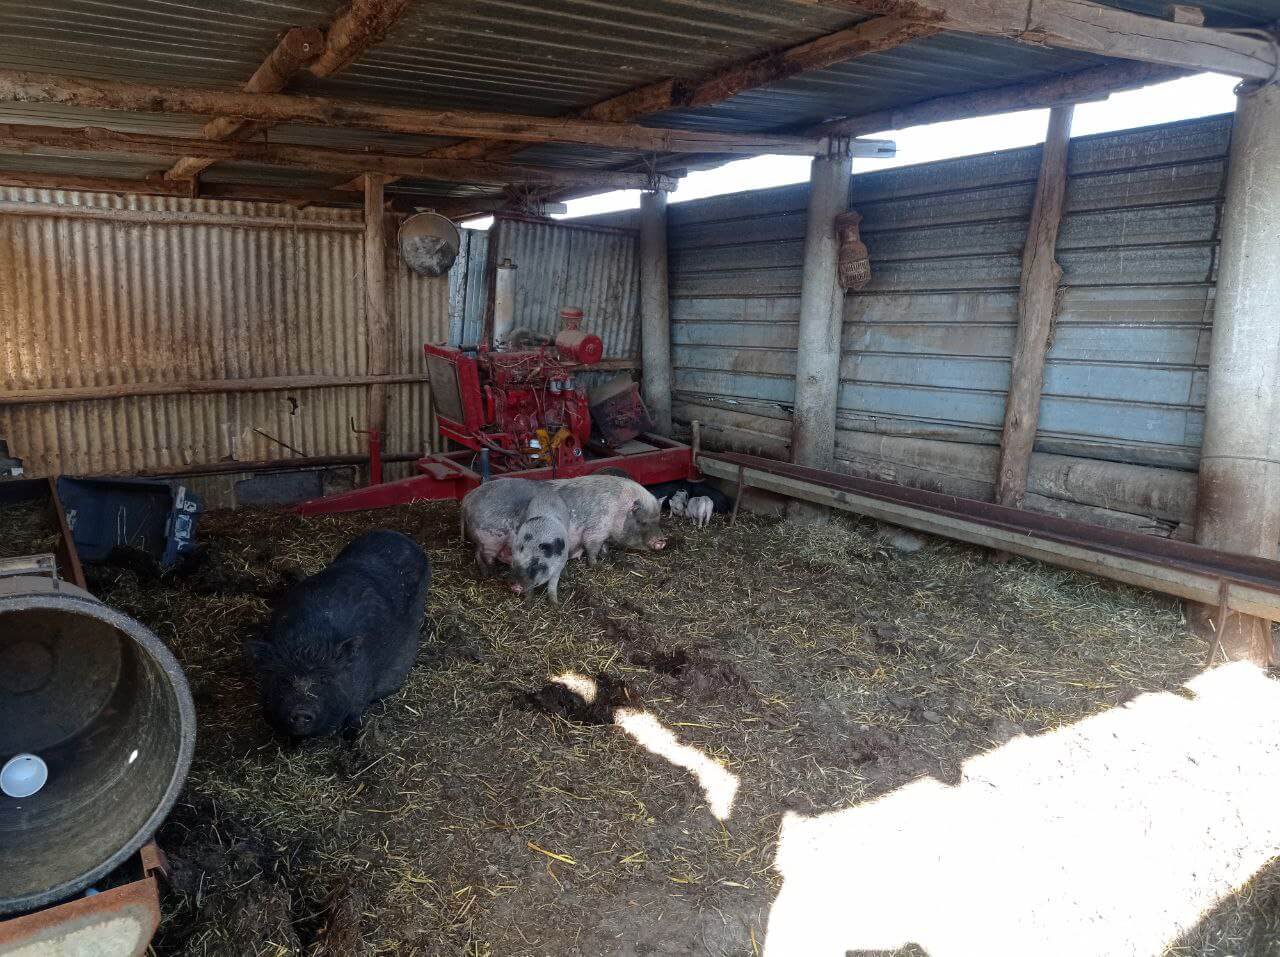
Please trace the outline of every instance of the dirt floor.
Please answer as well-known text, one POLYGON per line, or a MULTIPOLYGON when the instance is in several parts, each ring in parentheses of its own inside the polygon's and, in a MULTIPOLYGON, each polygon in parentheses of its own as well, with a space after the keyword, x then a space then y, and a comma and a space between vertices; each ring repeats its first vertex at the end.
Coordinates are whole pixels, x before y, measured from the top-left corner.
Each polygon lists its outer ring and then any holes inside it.
MULTIPOLYGON (((497 579, 481 579, 457 539, 456 506, 431 504, 309 521, 263 509, 202 517, 206 560, 160 580, 144 569, 99 568, 90 577, 95 594, 147 624, 172 646, 188 673, 201 724, 197 755, 184 796, 159 835, 175 869, 156 955, 424 954, 473 957, 758 956, 778 879, 772 867, 781 815, 847 808, 926 775, 954 783, 964 760, 1022 733, 1033 734, 1108 709, 1144 691, 1176 688, 1200 669, 1207 649, 1187 633, 1176 602, 1032 562, 991 563, 983 551, 934 541, 912 555, 893 550, 864 522, 800 528, 757 516, 700 530, 680 523, 666 552, 625 555, 594 569, 576 563, 561 586, 562 606, 522 602, 497 579), (403 530, 430 550, 434 574, 421 661, 402 692, 374 708, 357 735, 292 744, 275 739, 259 716, 241 646, 264 627, 272 596, 300 575, 317 571, 349 540, 373 526, 403 530), (615 705, 645 711, 741 779, 731 816, 717 821, 692 774, 642 748, 612 722, 615 705), (567 672, 599 677, 601 693, 591 708, 548 679, 567 672)), ((1270 954, 1280 922, 1280 878, 1268 871, 1169 953, 1180 955, 1270 954)))

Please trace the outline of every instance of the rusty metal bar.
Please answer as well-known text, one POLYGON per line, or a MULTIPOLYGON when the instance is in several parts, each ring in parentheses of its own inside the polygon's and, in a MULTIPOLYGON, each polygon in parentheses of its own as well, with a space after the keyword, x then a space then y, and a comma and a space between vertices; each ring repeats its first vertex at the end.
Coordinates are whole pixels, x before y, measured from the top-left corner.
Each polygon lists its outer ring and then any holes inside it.
POLYGON ((1223 552, 1188 543, 1116 530, 1068 519, 796 465, 738 453, 702 454, 697 463, 706 475, 735 480, 741 467, 745 485, 852 512, 917 530, 1056 564, 1171 595, 1269 619, 1280 619, 1280 561, 1223 552))

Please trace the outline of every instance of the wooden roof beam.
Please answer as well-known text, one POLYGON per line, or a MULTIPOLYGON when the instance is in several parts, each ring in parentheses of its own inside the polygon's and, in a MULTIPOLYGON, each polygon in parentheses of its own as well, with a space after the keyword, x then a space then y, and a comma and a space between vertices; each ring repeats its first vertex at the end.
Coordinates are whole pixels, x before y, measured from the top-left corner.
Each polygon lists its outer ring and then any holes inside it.
MULTIPOLYGON (((344 69, 370 47, 381 41, 411 0, 354 0, 325 32, 312 28, 294 28, 287 33, 242 89, 246 93, 279 93, 299 74, 308 67, 313 76, 325 77, 344 69)), ((265 131, 276 124, 272 121, 253 121, 232 116, 223 116, 206 123, 201 132, 202 138, 216 140, 243 139, 265 131)), ((215 162, 206 158, 185 157, 173 165, 165 174, 165 178, 176 181, 193 179, 215 162)))
POLYGON ((1185 22, 1158 19, 1083 0, 849 0, 791 0, 796 3, 861 13, 896 16, 934 25, 942 30, 1006 38, 1042 45, 1199 71, 1213 71, 1247 79, 1268 80, 1277 73, 1276 46, 1260 37, 1232 33, 1185 22))
POLYGON ((661 128, 574 118, 553 118, 464 110, 425 110, 327 98, 281 94, 204 91, 113 81, 87 81, 64 76, 0 69, 0 102, 51 103, 89 109, 136 112, 239 116, 244 119, 366 129, 405 134, 519 140, 532 143, 569 143, 641 152, 697 152, 814 154, 822 150, 819 140, 801 136, 743 133, 735 134, 661 128))
POLYGON ((96 128, 77 129, 28 125, 0 125, 0 151, 20 154, 77 152, 173 157, 193 155, 221 160, 239 160, 330 173, 373 173, 449 182, 504 185, 518 183, 555 186, 572 185, 617 189, 655 189, 665 191, 675 189, 676 173, 659 174, 452 160, 260 142, 216 141, 126 133, 96 128))
MULTIPOLYGON (((320 55, 325 41, 323 33, 319 29, 296 27, 287 31, 242 89, 247 93, 271 93, 283 90, 293 77, 320 55)), ((201 129, 201 138, 212 140, 228 140, 245 138, 265 128, 261 125, 239 117, 221 116, 207 121, 201 129)), ((213 162, 204 158, 185 157, 177 161, 163 176, 172 181, 192 180, 213 162)))
MULTIPOLYGON (((693 80, 683 81, 669 78, 635 88, 582 109, 570 115, 579 119, 615 122, 624 122, 672 109, 710 106, 729 99, 737 94, 779 82, 802 73, 826 68, 835 64, 889 49, 941 32, 940 28, 919 21, 890 17, 878 17, 795 46, 736 63, 693 80)), ((494 158, 511 156, 526 145, 518 142, 488 142, 476 140, 438 148, 427 155, 444 158, 494 158)))
POLYGON ((920 125, 1027 110, 1049 108, 1057 105, 1107 99, 1112 93, 1187 76, 1188 71, 1150 63, 1116 63, 1028 84, 1018 84, 925 100, 899 108, 878 111, 828 122, 811 129, 811 134, 825 136, 859 136, 876 132, 897 130, 920 125))
MULTIPOLYGON (((1009 85, 970 93, 939 97, 898 108, 839 119, 813 127, 807 132, 820 136, 859 136, 922 125, 1025 110, 1048 108, 1061 104, 1105 99, 1112 93, 1186 76, 1188 71, 1154 64, 1121 62, 1031 83, 1009 85)), ((683 157, 682 165, 688 168, 702 168, 733 160, 731 156, 714 157, 683 157)), ((583 190, 551 191, 548 199, 562 201, 594 194, 583 190)), ((467 210, 458 208, 458 215, 465 215, 467 210)))
MULTIPOLYGON (((361 204, 361 196, 334 190, 227 183, 199 184, 194 181, 174 182, 157 175, 142 179, 118 177, 71 175, 52 172, 36 172, 0 170, 0 186, 122 194, 280 203, 290 205, 352 206, 361 204)), ((423 198, 410 193, 403 193, 396 196, 409 201, 422 202, 423 198)))
POLYGON ((353 0, 327 30, 324 51, 309 66, 310 72, 317 77, 324 78, 344 70, 369 49, 383 40, 412 0, 353 0))

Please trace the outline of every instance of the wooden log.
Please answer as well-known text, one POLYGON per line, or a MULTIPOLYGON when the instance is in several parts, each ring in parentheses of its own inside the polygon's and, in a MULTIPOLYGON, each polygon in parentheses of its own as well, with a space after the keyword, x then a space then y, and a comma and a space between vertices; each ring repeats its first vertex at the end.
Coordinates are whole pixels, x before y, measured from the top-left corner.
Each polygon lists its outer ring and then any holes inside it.
POLYGON ((939 97, 899 108, 878 111, 824 123, 810 130, 813 135, 856 136, 966 118, 1050 107, 1060 104, 1104 100, 1112 93, 1186 76, 1186 71, 1166 66, 1140 63, 1118 63, 1051 78, 1046 81, 1012 85, 970 93, 939 97))
MULTIPOLYGON (((384 376, 389 372, 391 335, 387 296, 386 256, 383 197, 384 178, 377 174, 366 174, 364 190, 364 293, 367 351, 367 374, 372 377, 384 376)), ((387 415, 387 392, 385 384, 375 383, 369 387, 367 429, 385 438, 387 415)))
MULTIPOLYGON (((710 106, 742 93, 841 62, 890 49, 940 32, 938 28, 922 22, 894 17, 878 17, 797 45, 739 62, 688 82, 669 78, 635 88, 582 109, 574 115, 581 119, 623 122, 673 109, 710 106)), ((518 142, 488 142, 476 140, 439 148, 427 155, 452 158, 498 158, 513 155, 525 146, 518 142)))
POLYGON ((876 15, 893 15, 928 22, 944 30, 1019 40, 1030 44, 1075 50, 1098 55, 1156 63, 1201 71, 1212 71, 1245 78, 1266 80, 1275 75, 1277 63, 1275 46, 1265 39, 1137 14, 1085 0, 791 0, 798 4, 823 6, 876 15))
POLYGON ((421 372, 372 376, 309 375, 217 380, 189 380, 173 382, 135 383, 74 387, 26 389, 0 391, 0 407, 155 396, 190 394, 214 394, 301 390, 429 382, 429 377, 421 372))
POLYGON ((675 178, 670 174, 655 174, 446 160, 258 142, 210 141, 126 133, 96 128, 76 129, 27 125, 0 125, 0 149, 23 154, 46 151, 61 151, 181 157, 191 155, 251 161, 280 166, 326 172, 372 172, 451 182, 496 184, 529 183, 556 185, 588 185, 616 189, 656 189, 669 191, 675 188, 675 178))
POLYGON ((324 52, 308 67, 314 75, 321 78, 330 76, 346 68, 367 50, 382 41, 409 4, 411 0, 353 0, 349 5, 327 30, 324 52))
POLYGON ((1045 355, 1056 309, 1062 270, 1054 258, 1064 201, 1073 106, 1055 106, 1050 115, 1028 235, 1023 256, 1019 321, 1014 345, 1009 392, 1007 397, 994 499, 1001 504, 1020 508, 1025 494, 1038 419, 1044 376, 1045 355))
POLYGON ((144 210, 62 204, 29 203, 13 201, 0 201, 0 215, 105 221, 114 223, 154 226, 215 226, 233 228, 284 229, 338 232, 362 232, 361 223, 352 221, 254 216, 212 212, 193 212, 166 210, 144 210))
MULTIPOLYGON (((243 93, 270 93, 282 91, 294 76, 321 54, 325 41, 324 33, 315 28, 294 27, 286 33, 243 87, 243 93)), ((210 140, 223 140, 244 138, 261 130, 261 126, 239 117, 221 116, 208 121, 201 129, 201 137, 210 140)), ((186 157, 177 161, 164 175, 165 179, 173 181, 192 180, 212 163, 211 159, 186 157)))
POLYGON ((790 135, 717 132, 653 127, 575 118, 546 118, 516 114, 458 110, 431 110, 300 95, 211 91, 103 80, 88 81, 56 75, 0 69, 0 102, 55 104, 87 109, 169 114, 228 115, 272 123, 292 122, 329 127, 346 127, 407 134, 517 140, 533 143, 565 143, 644 152, 699 152, 815 154, 822 148, 818 138, 790 135))
MULTIPOLYGON (((70 175, 53 172, 32 172, 0 170, 0 186, 122 194, 168 196, 216 200, 262 202, 302 206, 362 206, 362 193, 299 187, 275 187, 256 184, 225 183, 169 182, 157 175, 143 179, 70 175)), ((458 199, 402 188, 387 197, 388 201, 399 206, 433 208, 448 216, 466 210, 458 199)), ((506 208, 510 201, 500 197, 489 200, 488 212, 506 208)), ((543 207, 547 213, 564 213, 564 204, 548 204, 543 207)))

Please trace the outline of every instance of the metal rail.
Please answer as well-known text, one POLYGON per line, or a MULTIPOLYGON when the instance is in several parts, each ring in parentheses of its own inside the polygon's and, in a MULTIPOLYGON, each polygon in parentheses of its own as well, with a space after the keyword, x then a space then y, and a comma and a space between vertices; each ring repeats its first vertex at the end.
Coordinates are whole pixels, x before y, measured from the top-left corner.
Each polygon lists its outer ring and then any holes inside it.
POLYGON ((863 515, 920 531, 1028 557, 1229 610, 1275 620, 1280 619, 1280 562, 1223 552, 1188 543, 1110 529, 1078 521, 786 463, 739 453, 702 453, 696 463, 706 475, 863 515))

